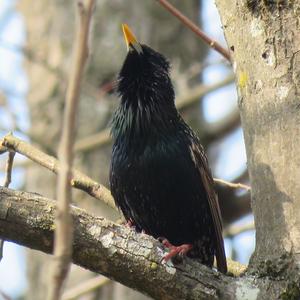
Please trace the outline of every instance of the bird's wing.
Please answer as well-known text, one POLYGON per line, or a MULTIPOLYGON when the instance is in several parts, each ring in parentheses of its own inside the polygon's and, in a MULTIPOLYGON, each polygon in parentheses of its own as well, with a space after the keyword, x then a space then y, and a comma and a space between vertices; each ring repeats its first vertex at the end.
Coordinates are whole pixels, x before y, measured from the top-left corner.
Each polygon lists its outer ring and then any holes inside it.
POLYGON ((217 194, 215 192, 213 187, 214 183, 209 167, 207 158, 205 153, 200 143, 196 137, 193 144, 192 142, 191 151, 192 157, 200 174, 203 184, 208 196, 208 200, 211 213, 213 221, 216 240, 216 254, 217 266, 218 270, 223 273, 227 273, 227 266, 222 233, 222 225, 221 214, 218 202, 217 194))

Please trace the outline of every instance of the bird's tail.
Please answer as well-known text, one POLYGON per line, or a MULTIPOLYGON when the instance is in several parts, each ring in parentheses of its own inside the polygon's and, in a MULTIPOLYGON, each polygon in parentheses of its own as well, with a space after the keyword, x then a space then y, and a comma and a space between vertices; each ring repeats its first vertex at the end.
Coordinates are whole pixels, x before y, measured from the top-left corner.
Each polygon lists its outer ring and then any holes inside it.
POLYGON ((202 240, 198 240, 193 243, 193 248, 188 252, 188 256, 195 259, 199 260, 199 262, 211 268, 213 266, 215 253, 214 248, 209 241, 210 240, 200 239, 202 240))

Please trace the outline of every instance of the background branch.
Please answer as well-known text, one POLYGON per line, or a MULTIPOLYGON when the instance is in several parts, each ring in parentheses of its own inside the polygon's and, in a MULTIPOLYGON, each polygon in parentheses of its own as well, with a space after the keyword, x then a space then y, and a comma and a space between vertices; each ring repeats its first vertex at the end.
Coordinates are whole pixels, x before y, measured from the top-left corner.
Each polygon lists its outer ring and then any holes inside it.
POLYGON ((217 183, 221 185, 226 185, 224 186, 230 187, 234 189, 243 189, 247 191, 250 191, 251 189, 251 187, 245 184, 239 183, 232 183, 225 180, 221 179, 214 178, 215 183, 217 183))
POLYGON ((212 48, 218 52, 225 58, 229 61, 230 61, 230 54, 228 50, 227 50, 214 40, 213 40, 202 31, 195 23, 185 16, 182 13, 166 0, 157 0, 160 4, 168 10, 172 15, 176 17, 186 26, 191 30, 212 48))
POLYGON ((62 287, 69 270, 72 256, 73 228, 71 217, 69 210, 69 206, 72 197, 70 183, 72 176, 72 167, 74 155, 73 148, 75 137, 75 125, 81 84, 81 80, 83 73, 85 64, 88 57, 88 40, 89 36, 91 19, 94 7, 94 0, 77 1, 78 22, 78 26, 76 34, 76 38, 74 46, 72 64, 66 96, 61 141, 60 139, 58 156, 61 166, 58 172, 57 198, 58 202, 57 209, 57 214, 55 222, 54 257, 48 293, 48 300, 56 300, 61 298, 62 287))
MULTIPOLYGON (((4 187, 9 187, 9 185, 11 182, 11 176, 13 164, 14 156, 15 156, 15 152, 13 151, 9 151, 5 169, 5 174, 6 174, 4 183, 4 187)), ((0 239, 0 261, 2 260, 3 256, 3 254, 4 240, 0 239)))
POLYGON ((8 156, 5 169, 6 176, 5 177, 4 187, 9 187, 9 185, 11 182, 12 171, 13 163, 15 155, 15 152, 13 151, 8 151, 8 156))
POLYGON ((76 299, 81 296, 95 290, 100 288, 110 282, 110 279, 106 277, 101 276, 97 276, 89 279, 81 283, 76 285, 75 287, 71 288, 64 293, 62 297, 62 300, 71 300, 76 299))
MULTIPOLYGON (((0 153, 2 153, 9 150, 13 150, 23 155, 42 166, 56 174, 57 174, 61 166, 57 159, 52 156, 46 154, 39 150, 33 146, 9 134, 4 137, 0 142, 0 153)), ((112 196, 110 192, 107 188, 93 180, 89 177, 74 168, 72 172, 72 177, 70 183, 74 188, 80 189, 84 191, 93 197, 97 199, 102 201, 111 207, 115 209, 114 201, 112 196)))

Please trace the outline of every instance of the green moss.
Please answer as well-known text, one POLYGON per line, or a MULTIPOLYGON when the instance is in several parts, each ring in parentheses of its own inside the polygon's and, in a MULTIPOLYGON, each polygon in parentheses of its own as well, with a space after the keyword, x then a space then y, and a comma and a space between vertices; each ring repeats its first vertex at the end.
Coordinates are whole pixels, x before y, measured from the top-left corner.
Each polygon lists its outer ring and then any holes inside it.
POLYGON ((157 263, 153 262, 152 262, 150 266, 151 270, 156 270, 158 267, 157 263))
POLYGON ((289 283, 285 291, 280 295, 280 299, 285 300, 299 300, 300 298, 300 292, 299 283, 297 283, 293 282, 289 283))
POLYGON ((279 257, 262 261, 258 266, 258 273, 260 277, 269 276, 267 277, 274 278, 278 278, 285 274, 286 272, 292 264, 293 260, 292 256, 288 253, 284 253, 279 257))
POLYGON ((50 232, 51 231, 55 231, 56 227, 55 223, 52 223, 49 227, 50 232))

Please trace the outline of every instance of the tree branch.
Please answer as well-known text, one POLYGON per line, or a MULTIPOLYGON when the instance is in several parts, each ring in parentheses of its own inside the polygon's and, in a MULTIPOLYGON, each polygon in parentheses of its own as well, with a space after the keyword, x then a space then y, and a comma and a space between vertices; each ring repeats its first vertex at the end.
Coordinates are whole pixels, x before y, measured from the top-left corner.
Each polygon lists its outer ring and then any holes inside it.
POLYGON ((251 187, 245 184, 239 183, 232 183, 225 180, 221 179, 214 178, 214 182, 224 186, 233 188, 234 189, 243 189, 247 191, 248 193, 251 189, 251 187))
MULTIPOLYGON (((42 166, 56 174, 57 174, 60 167, 60 165, 57 159, 51 156, 46 154, 29 144, 17 138, 10 134, 7 134, 0 142, 0 154, 5 152, 9 150, 13 150, 23 155, 42 166)), ((109 190, 104 186, 96 182, 86 175, 75 169, 72 170, 72 176, 70 184, 75 188, 80 189, 84 191, 93 197, 104 202, 109 206, 115 209, 114 201, 112 196, 109 190)))
MULTIPOLYGON (((281 295, 291 293, 292 283, 300 278, 298 273, 289 273, 287 279, 284 275, 284 270, 289 270, 289 264, 281 264, 289 262, 289 257, 284 257, 276 270, 276 262, 269 263, 269 271, 265 271, 265 276, 256 277, 252 275, 246 275, 236 278, 227 276, 210 269, 194 260, 186 258, 182 262, 175 265, 170 261, 166 264, 161 261, 165 254, 165 250, 161 243, 148 235, 135 233, 132 229, 118 225, 101 217, 94 217, 83 210, 72 206, 71 211, 74 224, 73 263, 117 281, 127 286, 135 289, 156 299, 176 300, 187 299, 191 300, 230 299, 259 299, 263 300, 278 299, 281 295)), ((0 238, 17 243, 24 246, 47 253, 52 253, 53 243, 54 219, 56 208, 56 201, 45 198, 35 193, 20 192, 0 187, 0 238)), ((239 264, 236 269, 241 269, 239 264)))
MULTIPOLYGON (((6 177, 5 175, 4 187, 9 187, 9 185, 11 182, 11 176, 13 164, 14 159, 15 155, 15 152, 13 151, 9 151, 5 169, 6 177)), ((0 263, 3 257, 3 252, 4 242, 1 238, 0 241, 0 263)))
POLYGON ((184 15, 182 13, 166 0, 157 0, 161 5, 167 9, 170 13, 176 17, 187 27, 191 30, 198 36, 207 44, 212 48, 218 52, 225 58, 230 62, 230 54, 228 50, 227 50, 223 47, 217 42, 213 40, 202 31, 197 25, 184 15))
POLYGON ((58 171, 57 188, 57 198, 58 202, 55 222, 54 257, 52 265, 51 274, 48 291, 47 299, 52 300, 56 300, 61 298, 63 284, 69 271, 72 253, 73 233, 73 226, 69 206, 72 196, 70 184, 72 173, 72 169, 74 154, 73 149, 75 137, 75 128, 82 76, 89 52, 88 47, 88 42, 92 15, 94 8, 94 0, 87 0, 85 1, 77 1, 78 25, 73 52, 72 64, 66 96, 63 123, 62 134, 59 145, 58 157, 61 166, 58 171))
MULTIPOLYGON (((146 234, 138 234, 126 227, 118 225, 101 217, 95 217, 76 207, 70 207, 74 225, 73 258, 73 263, 77 264, 94 272, 100 273, 110 278, 158 299, 234 299, 236 279, 225 276, 202 265, 191 259, 184 259, 184 263, 173 265, 172 261, 165 264, 161 263, 165 251, 161 243, 146 234)), ((6 188, 0 188, 0 238, 14 242, 18 244, 48 253, 52 252, 53 243, 54 219, 56 208, 56 201, 51 200, 32 193, 14 191, 6 188)))
POLYGON ((95 290, 99 289, 103 286, 111 282, 107 277, 104 277, 100 275, 99 276, 88 279, 79 284, 78 283, 75 287, 71 288, 64 293, 62 297, 62 300, 70 300, 77 299, 81 296, 91 292, 95 290))

